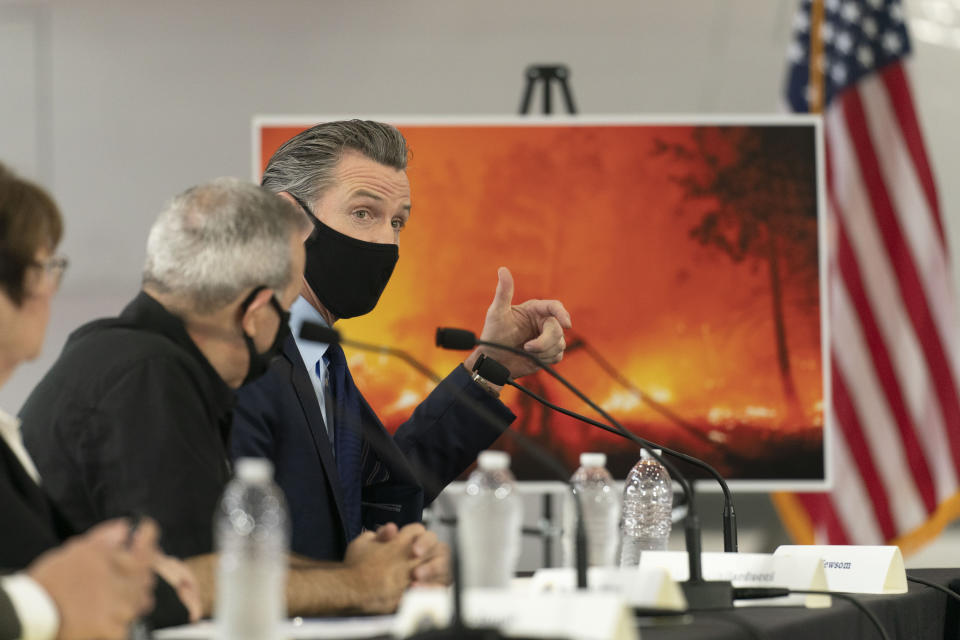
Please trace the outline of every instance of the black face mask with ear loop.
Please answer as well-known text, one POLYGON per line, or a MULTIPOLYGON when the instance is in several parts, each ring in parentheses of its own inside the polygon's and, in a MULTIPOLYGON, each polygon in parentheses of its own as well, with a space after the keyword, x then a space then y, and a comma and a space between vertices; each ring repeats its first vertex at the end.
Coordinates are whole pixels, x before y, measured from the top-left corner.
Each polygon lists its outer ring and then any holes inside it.
MULTIPOLYGON (((282 308, 275 295, 271 295, 270 303, 277 313, 280 321, 276 334, 273 341, 268 349, 262 353, 257 352, 253 339, 241 328, 242 334, 249 354, 249 365, 248 372, 242 383, 242 386, 254 381, 266 373, 272 361, 281 354, 284 341, 290 334, 289 322, 290 314, 282 308)), ((241 310, 245 313, 255 296, 266 287, 261 286, 254 289, 241 305, 241 310)))
POLYGON ((366 242, 338 232, 320 221, 301 199, 291 195, 314 223, 314 230, 305 243, 306 258, 305 277, 308 284, 320 302, 338 319, 360 316, 372 311, 382 294, 391 276, 399 257, 398 245, 366 242))

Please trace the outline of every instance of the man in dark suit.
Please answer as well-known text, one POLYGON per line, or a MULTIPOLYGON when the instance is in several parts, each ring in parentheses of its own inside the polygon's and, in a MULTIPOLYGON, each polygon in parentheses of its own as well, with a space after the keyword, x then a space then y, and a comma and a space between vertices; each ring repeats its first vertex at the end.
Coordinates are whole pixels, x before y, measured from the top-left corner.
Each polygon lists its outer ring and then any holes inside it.
MULTIPOLYGON (((314 344, 298 338, 300 326, 307 321, 331 326, 339 319, 363 315, 374 308, 397 262, 399 237, 411 214, 410 189, 406 174, 407 150, 404 138, 395 127, 375 122, 355 120, 320 124, 292 138, 275 153, 264 172, 263 186, 298 204, 313 225, 305 239, 306 265, 300 298, 291 306, 291 336, 266 376, 239 391, 232 436, 232 455, 270 457, 291 509, 294 551, 317 559, 338 560, 359 531, 391 522, 403 524, 420 520, 423 505, 432 501, 440 489, 459 475, 515 418, 498 399, 500 389, 470 373, 479 351, 455 368, 391 438, 354 384, 339 345, 314 344), (478 418, 473 408, 459 398, 465 395, 501 419, 499 429, 478 418)), ((559 362, 564 349, 563 328, 570 328, 570 316, 557 300, 534 300, 512 306, 513 282, 509 270, 501 267, 495 296, 487 314, 481 338, 522 348, 548 362, 559 362)), ((495 356, 518 377, 534 371, 527 360, 499 352, 495 356)))

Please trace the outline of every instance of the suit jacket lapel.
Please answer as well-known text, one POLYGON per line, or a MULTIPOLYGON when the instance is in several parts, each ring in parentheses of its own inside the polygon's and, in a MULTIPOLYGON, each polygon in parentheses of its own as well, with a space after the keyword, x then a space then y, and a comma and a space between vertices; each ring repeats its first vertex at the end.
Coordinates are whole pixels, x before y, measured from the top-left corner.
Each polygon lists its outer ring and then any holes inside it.
POLYGON ((292 337, 288 337, 284 343, 283 351, 284 355, 291 365, 291 381, 300 403, 308 427, 328 482, 333 491, 341 528, 346 539, 347 534, 345 526, 342 487, 336 463, 319 404, 312 382, 307 371, 306 366, 292 337))
POLYGON ((4 439, 0 436, 0 463, 7 468, 7 475, 12 485, 30 507, 44 523, 51 523, 52 515, 49 502, 43 490, 29 475, 23 467, 16 455, 10 448, 4 439))

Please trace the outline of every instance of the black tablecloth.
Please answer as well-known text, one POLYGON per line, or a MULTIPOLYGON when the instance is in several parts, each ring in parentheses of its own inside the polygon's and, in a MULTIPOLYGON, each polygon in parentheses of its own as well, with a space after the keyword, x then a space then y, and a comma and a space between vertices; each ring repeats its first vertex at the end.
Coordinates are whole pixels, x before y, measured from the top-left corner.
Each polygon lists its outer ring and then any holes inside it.
MULTIPOLYGON (((725 611, 700 613, 658 618, 637 618, 641 640, 876 640, 881 637, 870 620, 854 605, 835 597, 830 608, 810 609, 799 607, 743 607, 725 611)), ((876 615, 892 640, 960 640, 960 602, 933 588, 910 582, 907 594, 880 596, 854 596, 876 615)), ((960 592, 960 569, 920 569, 907 571, 912 575, 960 592)), ((378 636, 367 640, 390 640, 389 636, 378 636)), ((195 638, 210 638, 208 630, 195 638)), ((447 633, 443 638, 457 637, 457 633, 447 633)))
MULTIPOLYGON (((642 640, 730 640, 753 639, 790 640, 872 640, 880 638, 876 628, 864 614, 853 605, 835 597, 832 607, 821 609, 790 607, 759 607, 739 608, 729 611, 697 613, 675 618, 638 619, 642 640)), ((908 581, 909 592, 901 595, 873 596, 855 596, 877 616, 892 640, 954 640, 960 637, 960 603, 938 590, 908 581)), ((911 575, 960 591, 960 569, 918 569, 907 571, 911 575)))

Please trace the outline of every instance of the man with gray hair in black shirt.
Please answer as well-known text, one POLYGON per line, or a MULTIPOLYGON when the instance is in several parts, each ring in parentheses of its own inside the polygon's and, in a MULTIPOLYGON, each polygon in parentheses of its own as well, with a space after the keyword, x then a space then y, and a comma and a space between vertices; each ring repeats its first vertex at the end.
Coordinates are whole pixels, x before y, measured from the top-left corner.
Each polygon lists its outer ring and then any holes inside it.
MULTIPOLYGON (((82 530, 98 520, 141 511, 156 519, 163 531, 162 547, 169 554, 185 559, 196 574, 206 614, 212 609, 214 567, 212 524, 215 507, 230 476, 228 445, 235 389, 263 374, 288 332, 287 310, 297 295, 304 266, 304 216, 290 203, 261 188, 233 179, 221 179, 190 189, 173 199, 150 230, 142 290, 118 317, 94 321, 73 332, 57 361, 23 406, 24 440, 45 480, 46 489, 73 525, 82 530)), ((395 608, 414 568, 423 563, 434 568, 439 579, 445 579, 446 553, 433 534, 416 525, 363 534, 348 550, 343 563, 323 566, 302 559, 291 564, 286 598, 291 615, 312 615, 345 611, 384 612, 395 608)))

